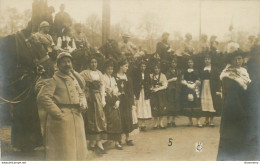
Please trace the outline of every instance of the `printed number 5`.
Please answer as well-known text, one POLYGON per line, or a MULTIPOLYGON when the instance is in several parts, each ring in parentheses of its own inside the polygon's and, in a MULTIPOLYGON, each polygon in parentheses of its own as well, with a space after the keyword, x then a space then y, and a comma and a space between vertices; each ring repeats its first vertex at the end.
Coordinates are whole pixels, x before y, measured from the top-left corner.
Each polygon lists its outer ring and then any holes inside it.
POLYGON ((168 146, 172 146, 172 140, 174 139, 170 138, 169 137, 169 142, 168 146))

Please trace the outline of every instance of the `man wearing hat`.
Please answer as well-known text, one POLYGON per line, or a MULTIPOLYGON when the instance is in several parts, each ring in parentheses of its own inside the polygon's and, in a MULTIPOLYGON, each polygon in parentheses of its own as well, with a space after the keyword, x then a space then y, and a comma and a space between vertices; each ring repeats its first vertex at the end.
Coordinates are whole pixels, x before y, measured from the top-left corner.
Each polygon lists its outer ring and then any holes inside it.
POLYGON ((119 42, 119 48, 123 56, 129 57, 133 57, 137 52, 137 46, 131 42, 129 41, 130 35, 125 33, 126 34, 122 34, 122 40, 123 41, 119 42))
POLYGON ((167 70, 166 66, 166 62, 170 60, 169 59, 170 55, 173 51, 170 46, 168 42, 168 39, 170 34, 166 32, 165 31, 162 35, 162 39, 161 41, 157 43, 156 49, 156 53, 159 54, 161 61, 162 67, 161 69, 164 74, 167 70))
POLYGON ((42 21, 39 28, 39 32, 37 32, 30 37, 30 38, 25 40, 28 46, 30 47, 31 46, 30 42, 31 43, 41 44, 43 46, 47 53, 48 54, 52 52, 54 51, 52 50, 57 50, 57 48, 54 43, 52 38, 51 35, 48 34, 50 29, 50 26, 48 22, 46 21, 42 21))
POLYGON ((58 55, 57 60, 58 71, 54 75, 53 77, 47 80, 40 90, 37 99, 37 103, 43 107, 47 111, 46 134, 46 159, 52 161, 56 160, 67 161, 86 160, 87 149, 86 144, 85 132, 84 127, 84 122, 82 117, 81 112, 86 110, 87 104, 85 96, 83 91, 85 82, 79 74, 73 70, 72 63, 72 58, 70 54, 66 52, 63 52, 58 55))

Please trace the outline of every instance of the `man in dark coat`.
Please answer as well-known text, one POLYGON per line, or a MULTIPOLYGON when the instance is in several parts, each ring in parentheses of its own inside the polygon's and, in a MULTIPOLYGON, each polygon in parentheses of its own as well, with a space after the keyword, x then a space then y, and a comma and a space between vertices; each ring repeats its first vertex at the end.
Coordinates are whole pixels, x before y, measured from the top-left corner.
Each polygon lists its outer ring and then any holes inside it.
POLYGON ((63 27, 70 27, 72 24, 72 20, 70 16, 67 12, 63 11, 65 10, 65 5, 63 4, 61 4, 60 8, 60 12, 55 15, 54 25, 54 29, 55 33, 59 36, 61 35, 61 31, 63 27))
POLYGON ((166 73, 168 68, 167 67, 167 61, 169 61, 170 57, 170 56, 173 51, 170 46, 168 42, 168 39, 170 34, 166 32, 162 34, 162 41, 158 42, 156 48, 156 53, 159 54, 161 62, 161 68, 162 66, 161 71, 164 73, 166 73))

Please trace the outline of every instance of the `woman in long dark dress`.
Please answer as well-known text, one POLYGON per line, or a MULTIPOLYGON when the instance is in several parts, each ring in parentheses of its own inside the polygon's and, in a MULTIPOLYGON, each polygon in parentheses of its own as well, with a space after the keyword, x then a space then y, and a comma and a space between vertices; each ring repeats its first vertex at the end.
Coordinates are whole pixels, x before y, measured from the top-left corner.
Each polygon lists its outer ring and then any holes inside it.
POLYGON ((166 76, 160 71, 160 63, 156 63, 158 64, 155 64, 153 74, 150 75, 152 85, 151 92, 151 102, 152 114, 154 118, 154 124, 155 122, 153 129, 162 128, 160 129, 165 129, 165 127, 163 124, 163 117, 166 116, 167 105, 166 90, 168 83, 166 76))
POLYGON ((246 100, 245 102, 247 86, 251 81, 248 74, 246 69, 241 67, 243 62, 242 53, 239 51, 234 51, 230 56, 230 62, 222 72, 219 78, 222 80, 223 92, 223 106, 221 118, 220 135, 219 147, 218 152, 217 161, 228 160, 244 160, 245 151, 245 147, 244 142, 247 134, 246 133, 247 116, 246 111, 246 100))
POLYGON ((259 57, 260 51, 260 46, 257 46, 253 47, 250 53, 250 58, 248 62, 248 72, 252 82, 249 84, 247 92, 247 113, 248 117, 247 128, 246 135, 247 133, 245 144, 247 154, 244 160, 247 161, 251 160, 255 161, 259 160, 260 154, 260 102, 260 98, 259 100, 260 94, 260 55, 259 57))
POLYGON ((126 136, 126 138, 125 140, 127 145, 132 146, 134 145, 132 140, 130 138, 129 132, 130 134, 134 129, 138 128, 137 122, 136 124, 134 124, 133 119, 133 111, 135 107, 134 104, 134 98, 132 82, 131 78, 126 74, 128 69, 128 63, 127 61, 122 59, 118 64, 119 68, 118 72, 115 76, 115 77, 119 91, 119 97, 120 103, 119 107, 121 115, 122 124, 122 128, 123 132, 126 136))
POLYGON ((103 77, 105 87, 106 97, 105 95, 106 103, 106 104, 104 108, 105 113, 107 122, 107 126, 108 140, 113 140, 115 143, 115 147, 120 150, 122 150, 122 146, 120 143, 121 139, 122 129, 121 116, 119 108, 120 101, 119 100, 119 93, 118 89, 117 84, 114 77, 112 75, 114 69, 113 68, 113 62, 111 61, 107 61, 105 65, 105 73, 103 77))
POLYGON ((221 87, 220 83, 219 72, 211 63, 211 56, 207 55, 205 55, 204 60, 205 65, 203 69, 200 74, 201 82, 201 106, 203 114, 206 117, 204 125, 208 125, 212 127, 214 126, 214 121, 213 123, 214 116, 220 112, 216 112, 220 110, 221 101, 220 92, 221 87))
POLYGON ((181 71, 177 69, 177 66, 176 59, 172 59, 169 71, 166 73, 167 81, 168 79, 167 97, 167 126, 170 127, 174 127, 176 126, 175 122, 175 118, 178 114, 179 116, 180 108, 179 101, 180 87, 181 71))
POLYGON ((189 126, 192 126, 193 124, 192 118, 194 118, 194 116, 197 120, 197 126, 199 127, 203 127, 203 126, 200 122, 201 113, 200 94, 200 81, 199 77, 198 72, 193 69, 194 63, 192 59, 191 57, 188 61, 188 69, 183 73, 182 82, 181 80, 182 85, 181 94, 181 102, 182 114, 189 117, 189 126))
POLYGON ((137 112, 137 117, 139 121, 141 126, 140 130, 142 131, 146 131, 146 127, 145 124, 146 120, 152 119, 151 109, 150 102, 150 96, 151 82, 149 73, 147 71, 146 67, 146 63, 145 61, 141 61, 139 68, 135 71, 135 73, 133 77, 133 87, 136 101, 135 99, 135 101, 137 112))
POLYGON ((84 79, 86 83, 86 92, 88 107, 88 109, 84 117, 85 124, 86 136, 90 141, 90 149, 93 150, 96 148, 100 153, 105 153, 103 146, 101 141, 107 137, 106 134, 107 127, 105 115, 103 108, 106 104, 105 99, 105 90, 103 78, 103 74, 98 70, 97 69, 97 59, 93 56, 91 57, 90 58, 90 69, 81 72, 80 74, 84 79))

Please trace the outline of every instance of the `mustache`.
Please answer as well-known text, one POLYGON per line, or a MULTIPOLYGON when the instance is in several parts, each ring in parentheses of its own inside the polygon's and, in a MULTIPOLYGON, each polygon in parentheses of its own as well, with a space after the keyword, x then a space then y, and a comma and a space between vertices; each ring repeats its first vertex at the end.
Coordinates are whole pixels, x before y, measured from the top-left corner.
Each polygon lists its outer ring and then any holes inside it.
POLYGON ((72 66, 65 66, 62 68, 67 69, 72 69, 72 66))

